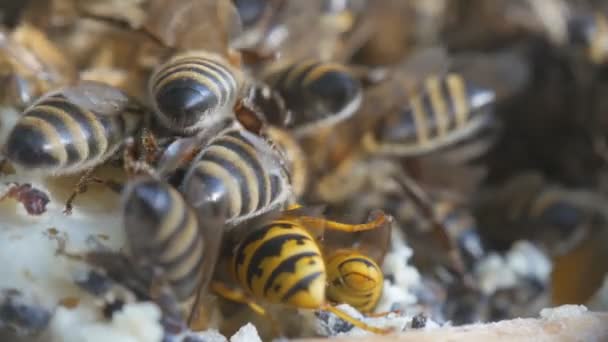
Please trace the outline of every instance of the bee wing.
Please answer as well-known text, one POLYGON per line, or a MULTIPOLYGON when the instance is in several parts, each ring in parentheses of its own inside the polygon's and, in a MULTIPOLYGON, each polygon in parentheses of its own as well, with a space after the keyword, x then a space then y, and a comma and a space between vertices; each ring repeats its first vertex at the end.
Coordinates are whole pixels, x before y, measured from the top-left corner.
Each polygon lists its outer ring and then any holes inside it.
POLYGON ((241 22, 238 12, 232 2, 227 0, 154 0, 150 2, 146 20, 143 25, 145 29, 156 37, 167 46, 184 50, 191 50, 202 49, 223 54, 228 50, 230 43, 241 31, 241 22))
POLYGON ((101 115, 118 115, 128 111, 139 111, 143 112, 143 108, 125 93, 119 89, 101 82, 93 81, 84 81, 84 80, 72 85, 63 87, 48 93, 43 96, 32 105, 33 106, 41 101, 50 97, 62 97, 73 104, 101 115))
POLYGON ((186 200, 193 208, 197 217, 200 231, 204 239, 204 263, 202 267, 203 276, 200 287, 201 291, 206 289, 213 275, 214 270, 220 251, 221 243, 224 235, 226 218, 228 217, 229 204, 225 197, 216 198, 212 198, 213 195, 201 194, 193 189, 201 189, 201 187, 191 185, 188 189, 184 189, 184 196, 186 200))

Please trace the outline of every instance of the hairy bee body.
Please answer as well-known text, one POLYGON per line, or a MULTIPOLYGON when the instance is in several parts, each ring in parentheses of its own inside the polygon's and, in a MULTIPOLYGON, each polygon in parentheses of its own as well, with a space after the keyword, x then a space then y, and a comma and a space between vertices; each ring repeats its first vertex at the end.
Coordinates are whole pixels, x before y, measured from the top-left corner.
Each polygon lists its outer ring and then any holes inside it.
POLYGON ((371 312, 376 306, 382 293, 384 277, 380 266, 373 260, 367 256, 355 250, 343 250, 335 253, 326 260, 327 274, 327 297, 330 301, 338 303, 347 303, 364 313, 371 312))
POLYGON ((359 107, 362 100, 362 87, 358 79, 343 65, 315 60, 304 60, 275 71, 270 71, 266 79, 269 85, 281 94, 288 109, 294 113, 293 120, 291 126, 297 134, 306 134, 321 126, 330 126, 346 119, 354 114, 359 107))
POLYGON ((104 162, 117 151, 124 139, 136 131, 143 118, 141 108, 135 106, 127 96, 117 89, 98 82, 81 82, 75 86, 63 88, 45 95, 26 110, 11 132, 4 147, 6 156, 16 167, 26 170, 55 175, 77 173, 104 162))
POLYGON ((167 184, 150 178, 145 178, 132 181, 123 194, 124 207, 124 225, 132 256, 136 264, 146 265, 160 271, 162 277, 166 281, 179 303, 183 305, 188 305, 193 301, 203 273, 202 267, 204 256, 205 242, 199 227, 197 218, 193 210, 185 201, 179 192, 167 184))
POLYGON ((285 169, 280 155, 263 139, 245 130, 229 128, 219 134, 206 145, 190 168, 181 187, 195 208, 199 199, 209 199, 214 201, 223 198, 228 202, 227 224, 234 224, 276 208, 287 201, 291 195, 291 189, 289 183, 289 176, 285 169))
POLYGON ((237 282, 247 291, 257 298, 262 298, 273 303, 282 303, 301 308, 317 309, 325 302, 326 270, 321 251, 315 240, 305 228, 292 220, 282 220, 278 219, 249 234, 236 249, 233 262, 233 269, 237 282))
POLYGON ((495 99, 494 91, 472 84, 458 74, 451 73, 440 77, 434 76, 426 78, 422 90, 408 97, 409 103, 402 111, 393 112, 379 121, 373 131, 367 134, 364 139, 364 143, 368 149, 375 153, 405 156, 414 156, 431 152, 461 140, 477 132, 488 124, 491 118, 489 108, 495 99))
POLYGON ((229 115, 236 102, 239 90, 239 80, 235 72, 224 59, 218 56, 205 52, 192 52, 178 55, 172 58, 155 71, 150 80, 149 89, 155 109, 155 114, 160 123, 170 129, 181 132, 193 132, 214 125, 229 115))

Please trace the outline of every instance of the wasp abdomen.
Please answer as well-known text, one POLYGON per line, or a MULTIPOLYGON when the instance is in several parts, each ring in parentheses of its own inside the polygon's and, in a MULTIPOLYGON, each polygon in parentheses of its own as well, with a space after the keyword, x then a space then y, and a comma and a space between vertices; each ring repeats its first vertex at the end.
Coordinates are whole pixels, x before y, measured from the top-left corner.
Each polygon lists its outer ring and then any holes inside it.
POLYGON ((327 264, 328 283, 327 288, 327 298, 331 301, 338 303, 347 303, 352 306, 363 312, 369 312, 373 310, 378 302, 382 293, 384 276, 381 269, 378 264, 368 257, 354 250, 351 250, 337 253, 328 259, 327 264))
POLYGON ((283 303, 303 308, 317 308, 324 303, 326 272, 321 252, 313 237, 303 228, 291 222, 278 220, 271 223, 250 234, 239 246, 235 254, 234 269, 237 280, 242 286, 255 296, 276 303, 283 303))

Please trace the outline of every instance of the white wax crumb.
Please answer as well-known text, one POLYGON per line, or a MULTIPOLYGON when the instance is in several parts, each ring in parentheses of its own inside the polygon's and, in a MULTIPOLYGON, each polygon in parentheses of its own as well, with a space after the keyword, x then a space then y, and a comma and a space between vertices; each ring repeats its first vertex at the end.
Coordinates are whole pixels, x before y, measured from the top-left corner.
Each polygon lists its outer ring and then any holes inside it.
POLYGON ((384 274, 390 276, 394 282, 385 280, 384 285, 383 292, 378 305, 375 311, 378 312, 390 311, 394 305, 405 306, 415 304, 417 300, 413 290, 420 285, 421 280, 421 276, 417 269, 408 263, 413 254, 412 250, 406 243, 405 239, 401 230, 395 227, 392 232, 391 248, 385 257, 382 267, 384 274))
POLYGON ((499 255, 495 253, 490 253, 483 259, 478 262, 475 269, 476 278, 478 278, 481 290, 486 294, 492 294, 498 289, 511 287, 516 285, 517 280, 517 276, 513 270, 507 266, 504 259, 499 255))
MULTIPOLYGON (((395 313, 391 313, 381 317, 364 317, 361 313, 351 306, 347 304, 342 304, 337 306, 337 308, 355 318, 371 326, 381 328, 394 328, 395 332, 403 331, 412 320, 412 316, 403 316, 395 313)), ((327 319, 317 319, 317 323, 315 329, 318 334, 325 336, 362 336, 372 334, 371 332, 355 327, 346 328, 349 330, 344 331, 345 324, 349 325, 333 314, 327 313, 327 319)))
POLYGON ((390 281, 385 280, 384 283, 383 292, 379 302, 374 312, 385 312, 390 311, 395 303, 399 303, 401 305, 411 305, 416 304, 417 300, 416 296, 400 287, 391 283, 390 281))
POLYGON ((583 305, 563 305, 558 307, 552 308, 548 308, 542 309, 540 313, 540 317, 547 320, 553 320, 567 318, 575 316, 580 315, 587 312, 589 310, 583 305))
POLYGON ((125 305, 122 310, 114 314, 112 321, 105 322, 97 321, 92 317, 87 317, 77 310, 71 310, 59 307, 51 324, 51 341, 64 342, 101 342, 105 341, 120 342, 161 342, 163 335, 163 330, 159 323, 160 315, 160 311, 158 307, 151 303, 134 303, 125 305))
POLYGON ((260 342, 262 341, 258 334, 257 330, 253 324, 249 323, 243 326, 230 338, 230 342, 260 342))
POLYGON ((193 332, 189 333, 189 336, 194 336, 199 338, 203 341, 208 342, 226 342, 228 341, 226 337, 220 333, 215 329, 210 329, 201 332, 197 332, 195 333, 193 332))
POLYGON ((513 270, 518 276, 533 278, 539 280, 544 284, 548 281, 552 268, 552 264, 549 258, 539 249, 533 244, 527 241, 519 241, 515 243, 506 256, 506 262, 509 268, 513 270))

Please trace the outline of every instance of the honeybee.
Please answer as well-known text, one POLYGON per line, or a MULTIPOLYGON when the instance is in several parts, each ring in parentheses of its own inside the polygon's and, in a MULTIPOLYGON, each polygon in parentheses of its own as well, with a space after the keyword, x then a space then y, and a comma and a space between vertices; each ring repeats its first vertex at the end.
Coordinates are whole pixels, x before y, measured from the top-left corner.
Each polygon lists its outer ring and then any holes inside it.
POLYGON ((154 112, 161 124, 170 129, 180 132, 190 133, 216 124, 223 119, 229 117, 239 94, 241 80, 235 70, 221 56, 206 52, 200 51, 176 55, 157 69, 152 75, 149 88, 155 110, 154 112))
MULTIPOLYGON (((87 171, 85 178, 89 177, 92 169, 106 161, 115 154, 125 139, 137 131, 144 117, 142 108, 131 100, 128 96, 119 90, 102 83, 83 81, 73 86, 69 86, 47 93, 26 109, 10 133, 4 146, 4 155, 17 170, 44 175, 57 176, 87 171)), ((72 197, 68 202, 67 210, 69 210, 72 197)), ((78 187, 85 186, 81 181, 78 187)))
POLYGON ((307 135, 322 126, 331 126, 352 116, 360 106, 362 99, 362 87, 360 82, 356 77, 347 67, 340 64, 311 59, 299 61, 282 67, 272 68, 265 77, 266 82, 282 96, 288 109, 293 113, 293 119, 289 126, 297 136, 307 135))
MULTIPOLYGON (((178 301, 183 319, 189 318, 201 284, 207 287, 208 275, 212 273, 213 264, 208 261, 214 259, 219 241, 211 242, 205 234, 212 217, 204 217, 204 221, 200 221, 194 209, 187 203, 179 192, 164 182, 147 177, 131 180, 123 192, 124 225, 132 261, 144 269, 152 269, 154 277, 161 277, 178 301)), ((222 229, 215 225, 212 229, 222 229)), ((220 203, 213 203, 219 207, 220 203)))
POLYGON ((216 200, 193 208, 175 188, 160 180, 147 176, 140 176, 132 179, 127 183, 122 192, 123 225, 126 233, 127 249, 123 254, 104 250, 88 253, 84 259, 94 266, 102 268, 110 278, 134 292, 139 299, 155 301, 163 311, 163 324, 170 326, 172 330, 182 331, 185 324, 194 329, 199 329, 204 324, 200 304, 206 294, 219 252, 223 227, 226 217, 226 202, 216 200))
POLYGON ((403 156, 414 156, 424 154, 441 148, 463 139, 485 126, 491 118, 491 106, 495 99, 495 92, 491 89, 482 87, 469 83, 461 74, 449 73, 443 76, 430 76, 424 80, 423 89, 413 94, 409 98, 408 105, 401 111, 393 112, 382 118, 364 138, 364 144, 368 150, 381 154, 387 154, 403 156))
POLYGON ((189 202, 195 207, 202 201, 224 198, 228 201, 228 211, 227 224, 236 224, 242 221, 259 215, 286 204, 292 197, 289 174, 282 156, 278 151, 263 138, 238 127, 229 127, 216 135, 204 146, 187 171, 180 188, 189 202))
POLYGON ((243 292, 233 289, 228 285, 219 281, 213 281, 211 288, 217 294, 231 300, 247 304, 257 313, 266 315, 266 311, 255 302, 259 300, 305 309, 325 310, 358 327, 375 333, 388 334, 390 330, 370 326, 358 320, 329 304, 327 294, 331 293, 333 299, 340 301, 344 300, 366 310, 375 305, 381 287, 377 280, 381 275, 375 267, 369 269, 367 264, 371 259, 364 256, 360 258, 354 251, 345 251, 331 255, 329 267, 318 239, 314 236, 316 231, 327 229, 350 233, 373 230, 383 227, 390 221, 390 217, 379 212, 371 222, 360 224, 347 224, 304 215, 291 208, 278 217, 264 223, 258 228, 249 231, 235 246, 230 268, 236 281, 243 292), (362 301, 360 297, 366 297, 370 291, 372 297, 362 301), (334 282, 328 287, 328 278, 334 282))

